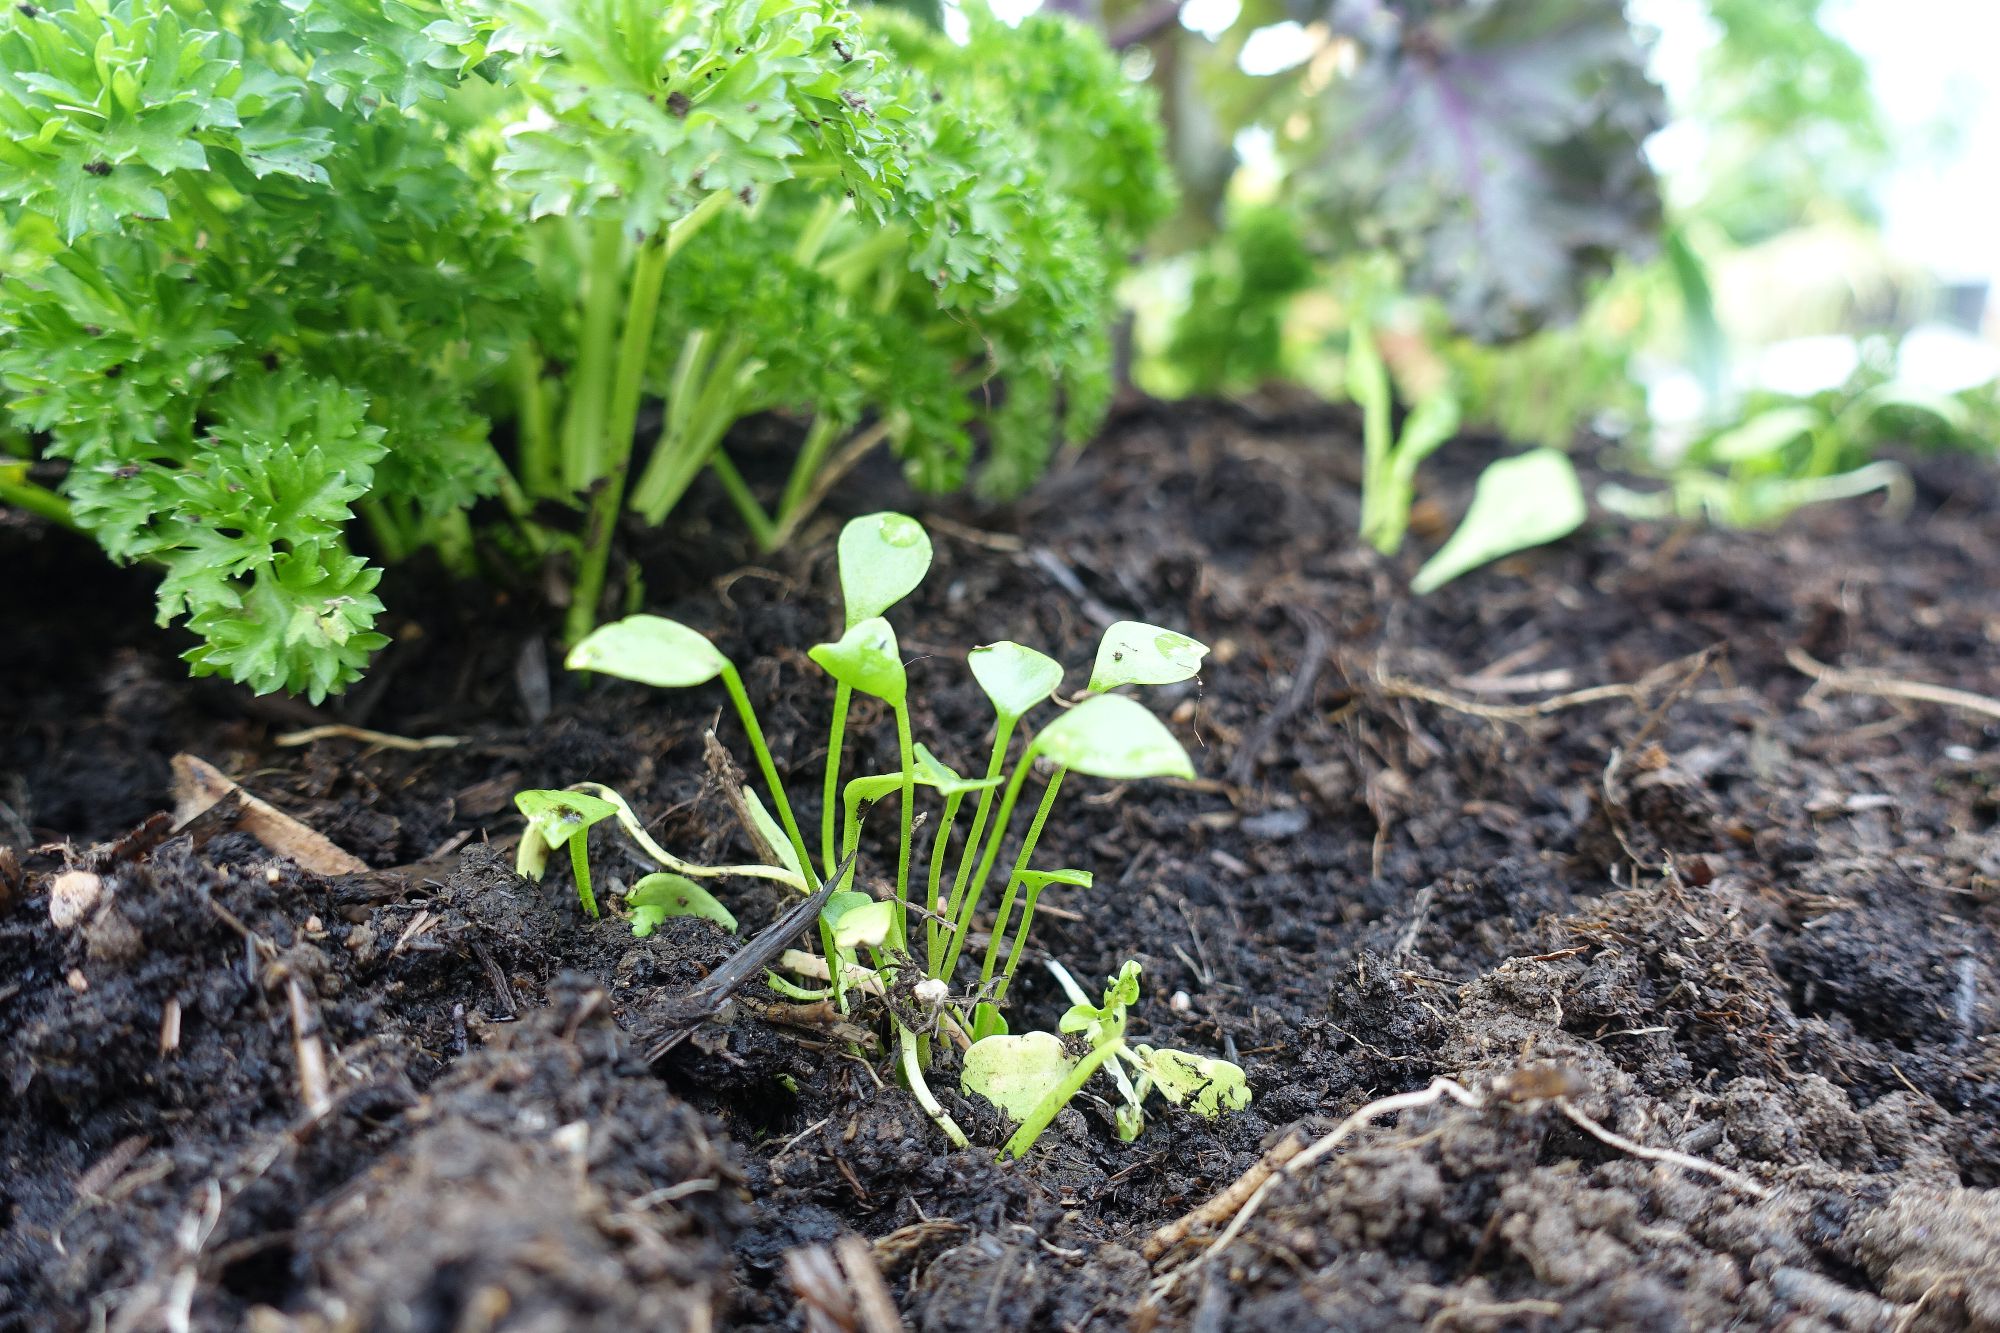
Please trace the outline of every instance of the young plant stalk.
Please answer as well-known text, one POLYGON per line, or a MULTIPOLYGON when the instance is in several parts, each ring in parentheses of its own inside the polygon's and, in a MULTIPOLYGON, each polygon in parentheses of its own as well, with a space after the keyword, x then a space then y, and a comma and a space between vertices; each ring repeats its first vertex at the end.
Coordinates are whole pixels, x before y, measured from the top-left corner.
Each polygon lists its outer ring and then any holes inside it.
POLYGON ((588 862, 587 841, 587 832, 580 831, 568 840, 573 874, 581 903, 588 917, 594 920, 599 917, 599 911, 593 893, 588 862))
POLYGON ((1055 1118, 1114 1053, 1114 1044, 1104 1044, 1094 1048, 1079 1060, 1068 1076, 1041 1099, 1003 1145, 1003 1154, 1016 1159, 1023 1158, 1055 1118))
POLYGON ((844 683, 836 682, 825 774, 822 791, 822 806, 821 835, 823 864, 830 865, 834 863, 836 845, 835 838, 836 812, 838 807, 839 779, 846 727, 852 699, 852 687, 844 683))
MULTIPOLYGON (((980 978, 982 988, 992 980, 1000 949, 1006 934, 1022 878, 1053 806, 1067 769, 1058 767, 1049 779, 1045 792, 1015 860, 991 935, 980 978)), ((1031 890, 1006 968, 991 1002, 997 1008, 1003 1001, 1019 961, 1032 916, 1035 900, 1039 892, 1037 888, 1031 890)))
POLYGON ((928 878, 926 900, 926 973, 934 977, 939 975, 940 954, 945 946, 944 933, 947 927, 955 931, 955 919, 947 914, 940 900, 943 870, 949 851, 950 836, 965 796, 964 792, 954 792, 946 797, 940 824, 932 842, 928 863, 928 878))
POLYGON ((726 664, 719 674, 747 735, 766 786, 772 796, 779 818, 807 880, 809 889, 816 889, 819 884, 805 841, 779 777, 763 731, 734 664, 726 664))
POLYGON ((901 773, 897 881, 900 938, 906 947, 910 937, 908 927, 909 877, 914 829, 914 749, 907 704, 899 703, 894 708, 901 773))
MULTIPOLYGON (((983 851, 979 853, 976 867, 968 876, 967 867, 979 846, 980 826, 992 788, 985 792, 961 858, 960 880, 963 887, 955 895, 959 908, 952 918, 955 929, 954 937, 939 977, 948 980, 954 972, 973 918, 989 881, 1021 790, 1034 759, 1034 747, 1031 741, 1007 783, 983 851)), ((995 751, 995 769, 1004 754, 1004 735, 995 751)))
POLYGON ((964 1133, 938 1101, 925 1080, 916 1035, 906 1026, 898 1022, 897 1027, 904 1078, 913 1096, 957 1149, 969 1148, 969 1141, 964 1133))
MULTIPOLYGON (((967 893, 997 788, 990 786, 982 791, 962 850, 950 897, 944 911, 953 934, 942 966, 934 966, 932 976, 948 981, 955 969, 976 900, 967 901, 967 893)), ((989 782, 998 778, 1003 770, 1012 735, 1020 719, 1002 714, 997 719, 996 734, 985 775, 989 782)), ((1002 824, 1011 813, 1012 801, 1019 784, 1010 782, 1003 804, 1002 824)))

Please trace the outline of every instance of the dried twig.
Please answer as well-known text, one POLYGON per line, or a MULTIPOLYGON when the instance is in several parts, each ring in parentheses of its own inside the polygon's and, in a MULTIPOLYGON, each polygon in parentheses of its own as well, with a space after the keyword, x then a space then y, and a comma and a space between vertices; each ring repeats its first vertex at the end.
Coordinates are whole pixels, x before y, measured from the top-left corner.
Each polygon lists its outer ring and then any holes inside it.
POLYGON ((1578 1109, 1566 1094, 1577 1086, 1573 1078, 1547 1066, 1529 1066, 1493 1081, 1486 1097, 1447 1077, 1437 1077, 1423 1090, 1379 1098, 1361 1106, 1325 1135, 1272 1170, 1267 1168, 1269 1154, 1213 1200, 1178 1223, 1163 1228, 1146 1243, 1145 1256, 1156 1261, 1201 1225, 1210 1225, 1228 1215, 1228 1224, 1204 1252, 1156 1281, 1150 1298, 1156 1302, 1171 1292, 1185 1275, 1196 1271, 1233 1244, 1279 1184, 1309 1170, 1364 1125, 1382 1116, 1429 1106, 1448 1099, 1475 1111, 1496 1104, 1522 1106, 1553 1101, 1567 1118, 1608 1146, 1641 1159, 1660 1162, 1707 1175, 1759 1200, 1771 1197, 1769 1189, 1748 1177, 1703 1159, 1673 1150, 1650 1148, 1612 1132, 1578 1109))
POLYGON ((831 1250, 821 1244, 801 1247, 786 1254, 786 1273, 803 1306, 808 1333, 903 1333, 903 1325, 867 1241, 852 1234, 842 1237, 831 1250))
POLYGON ((1794 645, 1786 650, 1786 660, 1795 669, 1815 680, 1819 686, 1837 691, 1935 704, 1963 710, 1991 718, 2000 719, 2000 700, 1968 691, 1921 682, 1886 677, 1873 672, 1841 669, 1822 664, 1794 645))
POLYGON ((296 747, 327 739, 348 739, 377 748, 409 752, 451 748, 467 743, 467 737, 444 735, 422 738, 410 738, 345 724, 327 724, 278 735, 273 743, 281 747, 296 747))
POLYGON ((1714 645, 1697 653, 1665 664, 1635 682, 1599 685, 1555 696, 1532 704, 1504 705, 1488 704, 1400 677, 1384 677, 1374 683, 1375 691, 1387 697, 1413 699, 1497 722, 1523 722, 1573 708, 1614 701, 1647 703, 1663 685, 1706 667, 1720 649, 1714 645))
POLYGON ((316 1120, 323 1117, 332 1106, 324 1052, 319 1036, 320 1024, 317 1012, 309 1005, 297 975, 286 975, 287 1000, 301 1094, 309 1119, 316 1120))
POLYGON ((902 1333, 902 1322, 876 1263, 871 1245, 859 1235, 847 1234, 837 1241, 835 1251, 853 1289, 857 1314, 866 1333, 902 1333))
POLYGON ((1298 1155, 1305 1144, 1295 1130, 1288 1134, 1229 1186, 1205 1204, 1160 1227, 1142 1244, 1141 1253, 1148 1261, 1156 1260, 1196 1231, 1205 1229, 1236 1215, 1259 1188, 1275 1173, 1298 1155))
MULTIPOLYGON (((1248 1224, 1279 1183, 1306 1170, 1330 1154, 1345 1139, 1368 1122, 1385 1115, 1432 1105, 1447 1097, 1475 1110, 1485 1105, 1484 1100, 1452 1079, 1438 1076, 1423 1090, 1380 1098, 1363 1105, 1309 1147, 1292 1156, 1280 1169, 1267 1175, 1260 1184, 1245 1192, 1241 1206, 1207 1251, 1158 1282, 1153 1293, 1155 1300, 1169 1292, 1185 1274, 1192 1272, 1227 1249, 1248 1224)), ((1223 1193, 1236 1195, 1236 1183, 1223 1193)))

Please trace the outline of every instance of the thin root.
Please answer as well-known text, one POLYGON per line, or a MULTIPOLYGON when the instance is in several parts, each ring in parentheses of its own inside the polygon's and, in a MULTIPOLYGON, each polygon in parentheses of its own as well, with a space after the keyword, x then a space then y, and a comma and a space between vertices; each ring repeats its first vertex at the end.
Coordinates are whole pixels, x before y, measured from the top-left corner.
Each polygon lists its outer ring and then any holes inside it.
POLYGON ((1845 670, 1820 663, 1798 646, 1786 649, 1786 660, 1794 669, 1812 678, 1822 687, 1836 691, 1935 704, 1963 710, 1991 718, 2000 719, 2000 700, 1968 691, 1921 682, 1886 677, 1873 672, 1845 670))
POLYGON ((1619 1135, 1603 1126, 1566 1099, 1559 1099, 1556 1104, 1567 1118, 1603 1143, 1635 1157, 1668 1164, 1709 1176, 1759 1200, 1771 1198, 1769 1189, 1748 1177, 1712 1162, 1670 1149, 1650 1148, 1619 1135))
POLYGON ((281 747, 296 747, 327 739, 347 739, 378 748, 409 752, 451 748, 467 743, 467 737, 444 735, 421 738, 411 738, 344 724, 327 724, 283 734, 275 738, 274 744, 281 747))
POLYGON ((1712 647, 1656 668, 1636 682, 1599 685, 1563 694, 1531 704, 1505 705, 1485 703, 1401 677, 1386 676, 1375 682, 1375 691, 1386 697, 1411 699, 1497 722, 1523 722, 1573 708, 1614 701, 1646 703, 1667 683, 1682 678, 1707 665, 1718 650, 1712 647))

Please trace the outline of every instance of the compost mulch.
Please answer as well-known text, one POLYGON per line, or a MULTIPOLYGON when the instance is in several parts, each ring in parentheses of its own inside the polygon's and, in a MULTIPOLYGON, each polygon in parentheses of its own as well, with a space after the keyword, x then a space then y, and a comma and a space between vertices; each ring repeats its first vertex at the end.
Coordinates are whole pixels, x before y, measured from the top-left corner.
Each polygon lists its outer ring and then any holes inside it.
MULTIPOLYGON (((1201 679, 1150 694, 1196 756, 1197 782, 1077 786, 1041 844, 1049 861, 1093 870, 1095 888, 1050 901, 1011 1003, 1016 1026, 1052 1026, 1064 1003, 1043 958, 1091 981, 1142 960, 1136 1036, 1240 1062, 1256 1100, 1214 1122, 1164 1108, 1130 1145, 1086 1095, 1020 1164, 995 1161, 1007 1126, 940 1062, 933 1085, 976 1144, 956 1153, 854 1033, 753 986, 655 1064, 645 1057, 684 995, 741 942, 693 919, 637 940, 619 919, 584 920, 565 872, 533 885, 512 874, 513 791, 597 779, 623 791, 663 843, 701 861, 750 851, 703 759, 707 728, 745 754, 720 696, 570 678, 546 638, 544 593, 398 571, 385 586, 396 641, 353 695, 316 709, 185 678, 172 633, 151 629, 148 580, 30 523, 0 529, 11 606, 0 675, 0 1329, 411 1330, 708 1328, 1182 1330, 2000 1329, 2000 720, 1899 692, 1899 680, 2000 693, 2000 478, 1975 460, 1916 457, 1909 513, 1859 503, 1804 512, 1767 534, 1593 522, 1576 536, 1410 600, 1406 582, 1493 449, 1462 441, 1436 458, 1410 553, 1390 561, 1356 545, 1355 431, 1337 410, 1140 404, 1011 507, 913 501, 886 469, 851 479, 793 551, 754 555, 698 496, 666 537, 632 537, 645 606, 711 630, 742 670, 794 791, 817 791, 827 694, 803 650, 838 628, 829 540, 841 515, 909 505, 930 523, 938 556, 928 583, 897 613, 923 737, 961 767, 978 762, 987 716, 961 653, 1007 637, 1086 663, 1104 622, 1129 617, 1187 629, 1214 648, 1201 679), (172 833, 172 757, 193 752, 372 868, 330 877, 300 869, 224 814, 172 833), (1201 1215, 1185 1237, 1155 1234, 1377 1098, 1433 1091, 1201 1215), (403 751, 352 732, 287 746, 283 734, 329 723, 458 744, 403 751)), ((737 880, 721 890, 749 936, 787 906, 782 890, 737 880)), ((863 710, 856 773, 890 766, 883 718, 863 710)), ((599 891, 646 868, 604 834, 599 891)), ((862 875, 879 882, 894 860, 866 841, 862 875)))

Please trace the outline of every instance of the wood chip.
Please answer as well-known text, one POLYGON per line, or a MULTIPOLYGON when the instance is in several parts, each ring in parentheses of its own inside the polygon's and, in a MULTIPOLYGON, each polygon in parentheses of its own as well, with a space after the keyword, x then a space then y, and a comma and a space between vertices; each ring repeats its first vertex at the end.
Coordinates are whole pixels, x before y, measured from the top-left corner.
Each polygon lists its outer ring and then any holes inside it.
POLYGON ((232 799, 239 804, 233 823, 279 855, 285 856, 304 869, 323 876, 367 873, 367 864, 312 829, 251 794, 206 761, 186 752, 172 758, 176 831, 185 830, 193 821, 223 801, 232 799))

